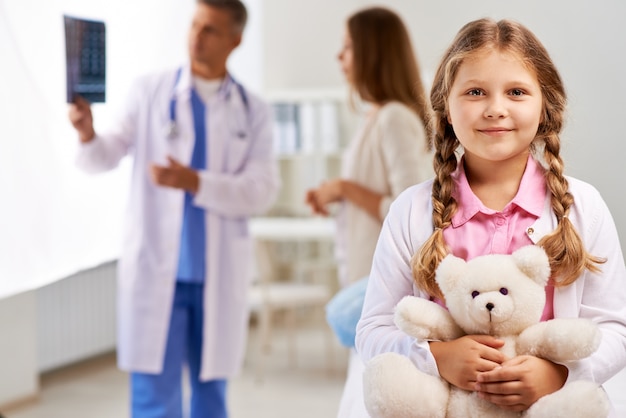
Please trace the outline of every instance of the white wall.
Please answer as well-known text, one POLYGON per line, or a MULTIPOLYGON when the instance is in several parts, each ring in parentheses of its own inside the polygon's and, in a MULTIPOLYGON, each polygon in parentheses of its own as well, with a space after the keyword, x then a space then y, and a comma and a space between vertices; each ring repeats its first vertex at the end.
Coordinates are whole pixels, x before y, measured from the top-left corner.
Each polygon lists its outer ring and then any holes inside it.
POLYGON ((498 0, 459 0, 437 1, 383 0, 374 3, 362 0, 320 0, 313 2, 285 0, 264 0, 263 46, 264 50, 264 88, 268 91, 290 89, 327 89, 344 85, 335 57, 340 47, 345 17, 358 8, 374 4, 389 6, 399 12, 408 25, 426 78, 430 79, 444 50, 463 23, 480 17, 509 18, 520 21, 534 31, 550 52, 564 79, 569 96, 568 122, 562 137, 566 172, 595 185, 603 195, 615 218, 622 241, 626 240, 626 196, 622 182, 626 177, 626 166, 622 161, 626 148, 626 136, 621 128, 626 115, 626 3, 620 0, 605 0, 598 2, 583 0, 529 0, 521 2, 505 2, 498 0))

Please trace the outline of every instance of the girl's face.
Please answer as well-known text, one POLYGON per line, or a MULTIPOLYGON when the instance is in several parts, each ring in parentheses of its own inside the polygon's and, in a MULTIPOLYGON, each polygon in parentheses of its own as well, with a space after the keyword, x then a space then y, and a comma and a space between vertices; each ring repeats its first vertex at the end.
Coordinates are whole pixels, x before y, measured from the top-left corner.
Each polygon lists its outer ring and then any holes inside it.
POLYGON ((542 94, 536 75, 526 67, 516 55, 495 50, 486 50, 464 60, 459 68, 448 98, 448 120, 464 150, 466 162, 509 162, 527 158, 530 145, 536 135, 542 114, 542 94))
POLYGON ((346 28, 344 36, 342 47, 337 57, 339 61, 341 69, 345 76, 347 81, 351 84, 353 79, 352 75, 353 71, 353 55, 352 42, 351 38, 347 29, 346 28))

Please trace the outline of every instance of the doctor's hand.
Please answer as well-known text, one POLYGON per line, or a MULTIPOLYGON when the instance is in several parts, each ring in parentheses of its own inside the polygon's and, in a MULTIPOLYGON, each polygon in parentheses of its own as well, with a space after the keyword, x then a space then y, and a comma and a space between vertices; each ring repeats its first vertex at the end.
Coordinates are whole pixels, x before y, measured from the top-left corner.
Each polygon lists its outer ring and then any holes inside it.
POLYGON ((155 164, 151 164, 150 169, 150 173, 153 181, 156 185, 175 188, 184 190, 194 194, 198 191, 199 185, 199 177, 196 171, 188 167, 181 164, 170 156, 167 157, 169 165, 163 166, 155 164))
POLYGON ((540 398, 558 390, 564 385, 568 375, 568 369, 564 366, 533 356, 524 355, 516 357, 502 363, 501 367, 478 374, 474 390, 478 391, 478 396, 491 402, 506 410, 517 411, 522 411, 527 409, 540 398))
POLYGON ((69 119, 73 126, 75 128, 79 135, 80 142, 85 143, 90 142, 95 137, 95 133, 93 125, 93 118, 89 101, 77 95, 73 103, 70 104, 68 113, 69 119))

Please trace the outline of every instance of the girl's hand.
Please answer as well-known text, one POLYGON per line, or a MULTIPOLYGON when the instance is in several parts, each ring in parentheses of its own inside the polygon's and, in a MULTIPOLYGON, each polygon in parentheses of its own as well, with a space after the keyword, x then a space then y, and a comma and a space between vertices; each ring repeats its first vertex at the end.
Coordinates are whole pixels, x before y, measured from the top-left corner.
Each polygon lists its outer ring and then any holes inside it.
POLYGON ((503 363, 500 367, 478 374, 478 381, 473 389, 479 392, 479 396, 507 410, 516 411, 522 411, 527 409, 541 397, 559 390, 564 384, 568 375, 568 371, 566 367, 532 356, 525 356, 516 357, 503 363))
POLYGON ((507 358, 497 349, 504 345, 503 341, 487 335, 467 335, 452 341, 444 342, 434 341, 430 342, 430 349, 436 361, 440 376, 453 385, 465 390, 474 391, 478 375, 482 372, 490 371, 504 363, 507 358))

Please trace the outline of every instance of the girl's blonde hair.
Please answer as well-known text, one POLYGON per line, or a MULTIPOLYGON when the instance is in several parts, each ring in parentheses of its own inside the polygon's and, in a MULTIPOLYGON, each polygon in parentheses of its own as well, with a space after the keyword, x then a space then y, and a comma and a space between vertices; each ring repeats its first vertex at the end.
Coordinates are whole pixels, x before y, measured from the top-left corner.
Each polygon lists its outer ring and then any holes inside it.
MULTIPOLYGON (((359 11, 350 16, 347 21, 347 30, 352 42, 353 54, 353 87, 361 98, 378 103, 386 103, 390 101, 399 101, 413 110, 420 118, 427 130, 430 122, 430 112, 426 92, 420 77, 420 70, 407 29, 400 17, 391 10, 380 7, 371 7, 359 11)), ((428 142, 428 148, 432 145, 428 142)))
POLYGON ((563 162, 560 155, 560 141, 559 134, 562 128, 566 99, 564 87, 560 76, 545 48, 532 32, 519 23, 507 20, 480 19, 467 24, 459 31, 452 44, 445 53, 434 79, 430 97, 433 110, 432 129, 435 152, 433 165, 436 174, 432 188, 433 220, 434 232, 413 257, 412 265, 415 281, 418 287, 433 296, 442 298, 441 292, 434 279, 436 269, 440 262, 449 252, 443 237, 443 230, 450 226, 452 218, 457 209, 457 203, 452 195, 454 184, 451 176, 458 164, 456 152, 460 145, 448 120, 448 97, 458 71, 464 60, 480 51, 491 49, 514 54, 523 60, 528 69, 536 74, 543 98, 543 112, 536 136, 530 149, 535 153, 543 149, 543 158, 546 168, 546 180, 551 199, 551 205, 558 222, 557 228, 539 242, 549 256, 553 277, 557 286, 563 286, 573 283, 585 270, 598 271, 597 265, 606 261, 587 253, 580 237, 567 216, 574 201, 568 190, 568 183, 563 173, 563 162))

